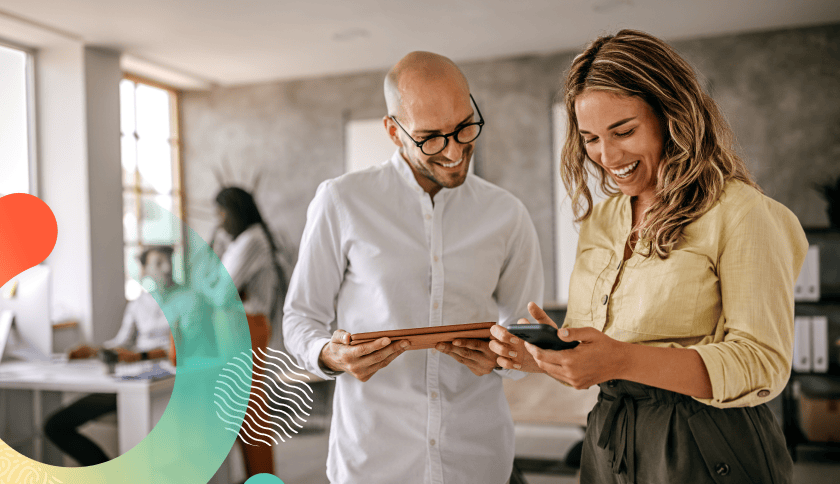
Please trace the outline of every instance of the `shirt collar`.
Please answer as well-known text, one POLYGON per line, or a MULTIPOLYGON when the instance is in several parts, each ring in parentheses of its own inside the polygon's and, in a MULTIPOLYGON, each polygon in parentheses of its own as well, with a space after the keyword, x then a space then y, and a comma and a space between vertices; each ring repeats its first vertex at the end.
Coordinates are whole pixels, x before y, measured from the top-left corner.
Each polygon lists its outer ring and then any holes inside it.
MULTIPOLYGON (((391 157, 390 161, 395 167, 397 171, 412 190, 418 190, 423 193, 426 193, 417 181, 409 164, 403 157, 398 148, 391 157)), ((436 200, 448 197, 448 193, 456 188, 449 189, 451 188, 442 187, 435 196, 435 201, 436 200)), ((466 178, 469 179, 470 175, 469 173, 466 178)), ((460 185, 462 186, 468 182, 465 180, 464 184, 460 185)))

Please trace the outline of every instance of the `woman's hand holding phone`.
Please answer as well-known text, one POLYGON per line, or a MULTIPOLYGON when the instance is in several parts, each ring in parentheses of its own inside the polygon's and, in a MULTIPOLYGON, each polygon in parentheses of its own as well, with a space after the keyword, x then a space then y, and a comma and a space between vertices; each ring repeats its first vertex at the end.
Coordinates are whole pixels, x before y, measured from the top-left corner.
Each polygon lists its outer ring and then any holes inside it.
MULTIPOLYGON (((497 362, 502 368, 519 370, 531 373, 544 373, 532 356, 527 350, 523 339, 514 335, 506 328, 500 325, 496 325, 491 328, 491 333, 494 338, 490 343, 490 349, 498 355, 497 362)), ((556 333, 557 325, 536 303, 532 302, 528 306, 529 313, 538 323, 552 327, 556 333)), ((518 321, 518 325, 530 325, 529 321, 523 318, 518 321)))

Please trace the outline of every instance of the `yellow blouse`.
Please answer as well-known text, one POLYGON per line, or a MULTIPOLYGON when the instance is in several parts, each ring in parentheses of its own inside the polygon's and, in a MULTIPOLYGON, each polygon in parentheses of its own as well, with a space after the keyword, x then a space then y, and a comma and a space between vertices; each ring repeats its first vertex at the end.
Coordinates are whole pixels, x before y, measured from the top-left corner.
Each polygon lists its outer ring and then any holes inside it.
POLYGON ((697 401, 720 408, 757 405, 769 401, 782 391, 790 375, 792 356, 794 307, 793 288, 809 245, 798 220, 790 210, 740 181, 730 181, 712 209, 684 229, 683 238, 666 260, 642 256, 648 251, 640 243, 630 258, 622 263, 625 244, 631 232, 632 220, 630 197, 621 194, 610 198, 594 207, 592 215, 581 224, 576 260, 571 279, 569 299, 564 327, 593 327, 620 341, 658 346, 685 347, 698 350, 711 378, 714 397, 697 401))

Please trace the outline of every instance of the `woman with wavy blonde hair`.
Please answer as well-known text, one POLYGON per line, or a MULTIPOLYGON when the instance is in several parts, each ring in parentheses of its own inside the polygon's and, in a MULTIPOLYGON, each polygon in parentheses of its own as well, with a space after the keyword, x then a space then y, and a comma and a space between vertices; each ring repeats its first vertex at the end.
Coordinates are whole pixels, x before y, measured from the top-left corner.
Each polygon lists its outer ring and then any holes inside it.
MULTIPOLYGON (((780 428, 765 403, 781 393, 790 375, 793 337, 793 288, 808 246, 798 219, 782 205, 763 195, 734 151, 731 132, 715 103, 703 92, 691 66, 663 41, 643 32, 624 30, 598 39, 574 59, 564 85, 569 127, 560 170, 581 228, 565 321, 557 336, 564 341, 580 341, 576 348, 560 351, 544 350, 517 339, 498 325, 491 330, 498 341, 491 343, 501 366, 546 374, 577 389, 600 385, 599 399, 589 416, 581 463, 581 482, 704 482, 791 482, 792 466, 780 428), (594 207, 587 177, 594 175, 608 198, 594 207)), ((557 326, 532 302, 530 314, 541 323, 557 326)))

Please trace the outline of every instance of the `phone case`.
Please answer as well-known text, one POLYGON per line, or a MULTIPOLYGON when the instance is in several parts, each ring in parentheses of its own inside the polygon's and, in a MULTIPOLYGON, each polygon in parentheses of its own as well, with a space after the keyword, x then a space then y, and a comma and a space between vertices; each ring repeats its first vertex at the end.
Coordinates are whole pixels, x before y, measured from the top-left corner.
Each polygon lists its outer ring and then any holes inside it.
POLYGON ((508 332, 530 343, 543 349, 558 350, 570 349, 576 347, 579 343, 578 341, 566 342, 560 339, 557 335, 557 330, 549 325, 539 324, 527 324, 525 325, 513 325, 507 328, 508 332))

